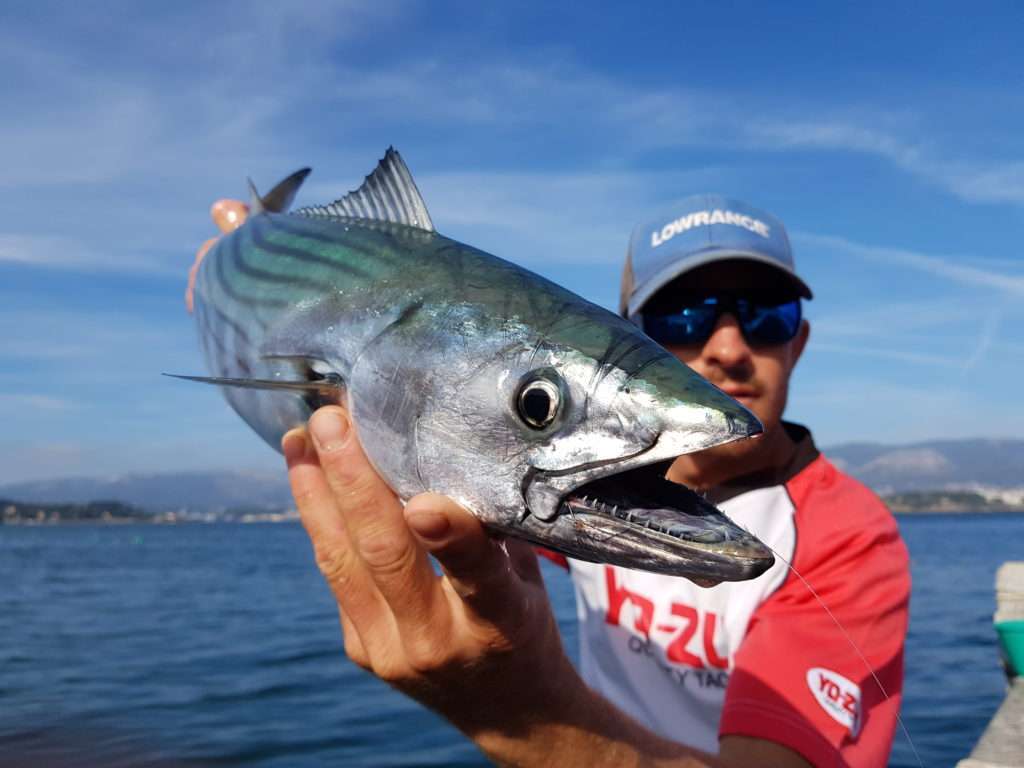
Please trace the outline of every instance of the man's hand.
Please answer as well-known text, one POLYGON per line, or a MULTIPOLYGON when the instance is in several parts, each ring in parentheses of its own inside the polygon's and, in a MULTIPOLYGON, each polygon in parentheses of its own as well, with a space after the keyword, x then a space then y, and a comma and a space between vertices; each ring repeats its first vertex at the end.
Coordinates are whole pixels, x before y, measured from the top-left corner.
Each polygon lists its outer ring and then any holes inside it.
POLYGON ((552 709, 568 703, 565 694, 581 684, 565 655, 533 551, 518 541, 498 542, 488 536, 477 519, 446 497, 427 493, 411 499, 405 508, 368 463, 343 408, 331 405, 314 413, 307 430, 291 430, 282 441, 294 497, 303 523, 312 540, 316 561, 339 604, 346 653, 354 662, 441 714, 478 741, 492 730, 529 729, 531 718, 549 717, 552 709), (444 575, 437 575, 427 555, 436 556, 444 575))
POLYGON ((696 766, 720 765, 715 759, 655 735, 587 687, 565 656, 533 549, 519 541, 499 542, 489 537, 477 519, 446 497, 425 493, 410 500, 405 508, 369 464, 344 409, 330 405, 315 412, 307 429, 291 430, 282 440, 292 491, 318 565, 338 602, 346 654, 356 663, 443 716, 469 736, 493 760, 502 765, 582 767, 637 765, 696 766), (427 555, 435 556, 443 575, 436 574, 427 555))
MULTIPOLYGON (((222 233, 226 234, 231 232, 243 225, 249 213, 249 206, 241 201, 228 199, 222 199, 217 201, 212 205, 210 213, 212 219, 222 233)), ((208 251, 219 241, 219 236, 206 240, 198 249, 193 263, 188 274, 188 282, 185 294, 185 300, 187 311, 191 314, 194 308, 194 290, 199 268, 208 251)))

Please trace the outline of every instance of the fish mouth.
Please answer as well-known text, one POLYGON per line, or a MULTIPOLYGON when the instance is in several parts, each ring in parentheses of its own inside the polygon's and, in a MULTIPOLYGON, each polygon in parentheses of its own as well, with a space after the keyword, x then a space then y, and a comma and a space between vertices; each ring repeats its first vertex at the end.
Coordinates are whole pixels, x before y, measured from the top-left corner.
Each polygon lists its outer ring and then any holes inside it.
POLYGON ((576 559, 687 578, 703 585, 756 578, 776 563, 772 550, 690 488, 666 479, 666 473, 678 456, 761 434, 764 428, 755 415, 735 403, 735 409, 719 411, 719 419, 681 421, 683 426, 650 435, 631 452, 618 457, 559 469, 534 469, 525 475, 522 489, 526 512, 510 525, 496 526, 511 534, 576 559))
POLYGON ((602 476, 573 489, 560 502, 558 519, 568 524, 575 534, 571 555, 580 559, 611 563, 654 572, 687 577, 707 586, 723 581, 737 581, 755 578, 772 566, 775 560, 771 550, 751 534, 732 521, 702 496, 685 486, 666 479, 665 474, 671 464, 670 460, 602 476))

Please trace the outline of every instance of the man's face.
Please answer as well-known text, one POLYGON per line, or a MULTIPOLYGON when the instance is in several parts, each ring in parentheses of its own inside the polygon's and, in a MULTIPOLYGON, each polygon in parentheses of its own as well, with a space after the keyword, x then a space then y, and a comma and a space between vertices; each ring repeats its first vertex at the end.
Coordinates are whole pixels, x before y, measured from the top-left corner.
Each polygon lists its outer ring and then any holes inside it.
MULTIPOLYGON (((786 405, 789 379, 808 339, 809 325, 803 320, 795 337, 790 341, 769 346, 753 344, 744 337, 737 319, 731 312, 720 315, 710 337, 703 344, 687 345, 664 344, 668 350, 700 374, 755 413, 765 426, 766 437, 777 431, 786 405)), ((655 305, 669 306, 674 301, 726 295, 763 304, 772 304, 792 297, 792 290, 773 268, 747 261, 734 260, 714 263, 688 273, 663 289, 645 308, 655 305)), ((759 440, 737 442, 714 450, 719 453, 739 456, 758 449, 759 440)))

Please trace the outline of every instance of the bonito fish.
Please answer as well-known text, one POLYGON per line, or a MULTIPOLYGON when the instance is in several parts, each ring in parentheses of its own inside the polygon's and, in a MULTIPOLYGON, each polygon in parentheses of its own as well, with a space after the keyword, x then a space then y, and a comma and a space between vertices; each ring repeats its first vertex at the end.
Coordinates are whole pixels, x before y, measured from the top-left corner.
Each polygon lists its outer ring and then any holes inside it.
POLYGON ((231 407, 276 450, 285 431, 305 423, 315 408, 335 401, 347 406, 363 449, 379 473, 403 500, 427 490, 449 495, 477 515, 488 528, 581 559, 712 581, 753 579, 775 561, 764 545, 691 490, 663 478, 673 457, 757 434, 763 429, 752 413, 697 375, 628 321, 523 268, 438 234, 409 171, 392 148, 361 187, 334 203, 286 212, 309 169, 294 174, 261 199, 254 191, 253 213, 241 228, 221 239, 203 260, 196 283, 196 318, 210 377, 185 377, 221 385, 231 407))

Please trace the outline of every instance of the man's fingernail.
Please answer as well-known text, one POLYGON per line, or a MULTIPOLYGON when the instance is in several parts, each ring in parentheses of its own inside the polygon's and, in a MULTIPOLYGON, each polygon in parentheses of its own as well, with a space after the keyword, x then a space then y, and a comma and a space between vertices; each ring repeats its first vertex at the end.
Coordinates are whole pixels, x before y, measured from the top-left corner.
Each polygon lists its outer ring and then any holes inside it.
POLYGON ((450 530, 450 521, 446 515, 439 513, 425 511, 412 513, 406 518, 410 527, 416 535, 425 540, 436 542, 444 539, 450 530))
POLYGON ((325 408, 316 412, 310 420, 309 425, 313 438, 320 450, 329 452, 340 449, 346 444, 350 429, 349 419, 344 412, 336 408, 325 408))
POLYGON ((300 459, 304 456, 306 449, 306 441, 304 430, 300 429, 294 429, 285 434, 282 440, 282 451, 287 462, 290 464, 300 459))

